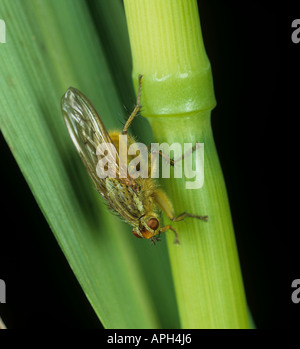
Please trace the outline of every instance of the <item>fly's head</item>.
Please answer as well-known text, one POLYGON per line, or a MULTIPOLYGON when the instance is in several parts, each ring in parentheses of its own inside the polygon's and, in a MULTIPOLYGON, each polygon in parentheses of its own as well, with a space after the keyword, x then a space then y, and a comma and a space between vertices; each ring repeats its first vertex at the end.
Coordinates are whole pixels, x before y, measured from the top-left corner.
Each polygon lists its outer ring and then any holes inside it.
POLYGON ((133 235, 134 235, 139 238, 151 239, 152 242, 155 243, 154 242, 159 240, 157 236, 159 233, 159 229, 160 225, 159 218, 157 214, 153 213, 154 214, 146 215, 140 217, 138 226, 133 229, 133 235))

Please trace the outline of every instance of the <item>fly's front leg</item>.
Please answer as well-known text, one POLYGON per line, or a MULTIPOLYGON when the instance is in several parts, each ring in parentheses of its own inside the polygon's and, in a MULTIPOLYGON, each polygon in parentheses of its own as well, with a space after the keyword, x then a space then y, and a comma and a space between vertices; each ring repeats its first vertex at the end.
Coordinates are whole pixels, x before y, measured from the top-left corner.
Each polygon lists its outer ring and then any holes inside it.
POLYGON ((168 225, 164 227, 159 230, 159 233, 163 233, 169 230, 172 230, 173 231, 175 235, 174 244, 180 244, 178 237, 178 233, 177 232, 171 225, 168 225))
POLYGON ((160 241, 160 238, 156 236, 153 236, 151 239, 151 243, 154 245, 155 245, 157 244, 155 243, 160 241))
POLYGON ((139 75, 139 77, 138 84, 139 82, 138 90, 136 106, 135 107, 128 119, 123 129, 122 134, 125 135, 127 134, 127 131, 134 119, 137 115, 141 108, 140 100, 141 98, 141 83, 143 75, 139 75))

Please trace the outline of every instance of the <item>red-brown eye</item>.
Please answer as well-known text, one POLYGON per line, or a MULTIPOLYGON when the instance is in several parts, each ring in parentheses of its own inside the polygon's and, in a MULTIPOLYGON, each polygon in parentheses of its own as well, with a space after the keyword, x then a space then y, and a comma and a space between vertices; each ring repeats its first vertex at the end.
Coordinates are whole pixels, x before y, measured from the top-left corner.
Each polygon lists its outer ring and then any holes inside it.
POLYGON ((159 225, 159 223, 157 219, 156 218, 152 218, 148 220, 147 224, 150 229, 154 230, 154 231, 158 229, 159 225))
POLYGON ((142 238, 134 229, 132 232, 134 236, 138 238, 142 238))

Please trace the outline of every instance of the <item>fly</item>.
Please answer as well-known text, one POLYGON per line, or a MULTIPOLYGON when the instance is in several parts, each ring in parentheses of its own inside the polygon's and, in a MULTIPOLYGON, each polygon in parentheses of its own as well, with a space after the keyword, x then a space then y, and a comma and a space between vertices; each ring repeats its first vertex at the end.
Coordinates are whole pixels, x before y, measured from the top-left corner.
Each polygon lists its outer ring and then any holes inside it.
MULTIPOLYGON (((136 106, 127 121, 121 133, 113 132, 108 133, 101 119, 89 99, 77 89, 70 87, 63 96, 61 102, 62 113, 69 133, 74 145, 82 160, 97 190, 106 201, 110 209, 117 213, 122 219, 132 226, 134 235, 139 238, 149 239, 154 243, 159 240, 160 234, 172 229, 175 235, 175 239, 174 243, 179 243, 177 231, 170 225, 162 226, 161 219, 161 210, 165 213, 171 221, 175 222, 180 221, 187 217, 195 218, 200 220, 207 221, 209 217, 190 214, 185 212, 176 217, 172 204, 165 193, 158 187, 153 178, 144 178, 131 176, 126 166, 121 160, 118 152, 119 146, 119 135, 126 135, 128 140, 128 146, 134 143, 134 139, 127 133, 129 127, 141 108, 140 102, 142 75, 140 75, 136 106), (96 148, 103 143, 110 144, 110 149, 106 155, 107 160, 111 163, 116 171, 116 175, 103 178, 99 177, 97 170, 97 165, 100 158, 96 148)), ((174 165, 174 160, 169 160, 171 165, 174 165)), ((159 155, 164 156, 161 152, 159 155)))

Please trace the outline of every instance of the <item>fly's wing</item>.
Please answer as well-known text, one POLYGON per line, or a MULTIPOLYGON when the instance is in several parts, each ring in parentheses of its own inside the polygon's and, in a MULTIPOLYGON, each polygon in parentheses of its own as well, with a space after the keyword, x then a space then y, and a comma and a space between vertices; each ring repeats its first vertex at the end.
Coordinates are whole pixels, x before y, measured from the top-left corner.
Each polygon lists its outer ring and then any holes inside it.
POLYGON ((92 104, 80 91, 74 88, 70 87, 62 98, 61 103, 61 107, 65 122, 71 138, 94 184, 101 195, 106 198, 107 189, 106 188, 105 179, 101 178, 97 175, 97 165, 99 160, 99 156, 97 156, 97 147, 102 143, 106 143, 111 145, 111 151, 108 151, 106 157, 107 161, 114 164, 117 177, 119 172, 119 156, 105 127, 92 104))

